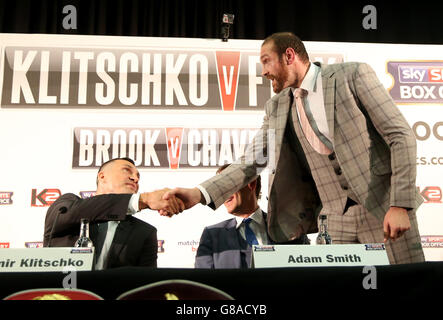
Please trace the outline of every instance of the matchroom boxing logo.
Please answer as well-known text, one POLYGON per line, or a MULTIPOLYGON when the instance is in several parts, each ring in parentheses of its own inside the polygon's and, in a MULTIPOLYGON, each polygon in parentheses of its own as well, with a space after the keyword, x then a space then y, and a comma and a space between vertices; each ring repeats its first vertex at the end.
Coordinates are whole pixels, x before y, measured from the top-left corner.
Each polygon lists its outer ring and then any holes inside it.
POLYGON ((267 142, 269 158, 259 150, 254 153, 247 153, 247 147, 255 137, 258 129, 222 128, 97 128, 86 127, 88 128, 74 128, 73 155, 72 168, 96 168, 111 158, 126 157, 132 158, 138 168, 163 169, 216 168, 226 163, 230 163, 246 154, 245 161, 249 162, 255 161, 260 165, 272 165, 275 145, 275 139, 274 130, 268 130, 267 134, 256 137, 256 141, 267 142))
POLYGON ((443 103, 443 61, 406 61, 402 62, 396 61, 391 61, 387 63, 387 72, 393 77, 393 86, 388 90, 396 103, 443 103))

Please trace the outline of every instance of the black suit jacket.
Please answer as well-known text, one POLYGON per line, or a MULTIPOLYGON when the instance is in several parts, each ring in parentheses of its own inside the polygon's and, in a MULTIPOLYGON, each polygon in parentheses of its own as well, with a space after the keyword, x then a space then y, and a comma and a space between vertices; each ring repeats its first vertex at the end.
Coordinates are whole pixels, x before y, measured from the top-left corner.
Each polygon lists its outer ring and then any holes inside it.
POLYGON ((94 244, 98 236, 97 227, 97 223, 111 221, 120 221, 108 254, 106 269, 127 266, 138 266, 157 267, 157 254, 158 248, 156 228, 149 224, 127 214, 128 205, 132 194, 109 194, 96 196, 86 199, 82 199, 71 193, 67 193, 62 196, 50 206, 46 214, 44 236, 44 247, 48 246, 52 227, 57 216, 59 215, 54 227, 52 239, 50 242, 50 247, 72 247, 79 236, 80 228, 80 219, 87 218, 90 223, 90 237, 94 244), (58 214, 63 210, 67 212, 63 214, 58 214))

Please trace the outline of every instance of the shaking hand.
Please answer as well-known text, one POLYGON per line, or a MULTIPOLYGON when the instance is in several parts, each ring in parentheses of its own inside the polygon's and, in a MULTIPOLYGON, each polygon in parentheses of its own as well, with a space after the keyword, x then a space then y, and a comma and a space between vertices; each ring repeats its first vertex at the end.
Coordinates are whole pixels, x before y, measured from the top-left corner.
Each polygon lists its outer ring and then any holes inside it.
MULTIPOLYGON (((164 193, 163 200, 169 201, 174 198, 177 198, 177 200, 182 202, 184 206, 184 209, 189 209, 201 202, 202 198, 201 191, 197 188, 175 188, 164 193)), ((167 211, 166 213, 165 210, 159 210, 160 215, 167 215, 167 211)))
POLYGON ((140 193, 139 208, 142 209, 148 208, 152 210, 158 210, 161 215, 168 216, 170 217, 183 211, 185 208, 183 201, 174 196, 168 196, 166 199, 163 195, 171 189, 164 188, 166 189, 158 190, 152 192, 140 193))

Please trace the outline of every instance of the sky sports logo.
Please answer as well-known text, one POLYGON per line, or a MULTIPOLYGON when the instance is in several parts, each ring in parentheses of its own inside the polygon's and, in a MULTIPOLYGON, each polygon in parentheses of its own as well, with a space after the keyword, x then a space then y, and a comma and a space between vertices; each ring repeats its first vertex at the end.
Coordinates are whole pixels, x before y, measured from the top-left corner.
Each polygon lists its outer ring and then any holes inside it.
POLYGON ((430 66, 399 66, 400 83, 443 83, 443 66, 436 67, 430 66))
POLYGON ((43 242, 39 241, 37 242, 25 242, 25 247, 28 248, 43 248, 43 242))
POLYGON ((82 199, 85 199, 90 198, 96 195, 96 191, 80 191, 79 194, 82 199))
POLYGON ((165 241, 166 240, 157 240, 158 244, 158 251, 156 252, 160 253, 164 253, 165 251, 164 245, 165 241))
POLYGON ((443 236, 441 235, 422 235, 421 238, 422 247, 425 248, 443 248, 443 236))
POLYGON ((13 202, 12 198, 13 192, 6 192, 0 191, 0 205, 9 205, 13 204, 13 202))
POLYGON ((396 103, 443 103, 443 61, 389 61, 387 64, 387 70, 394 80, 393 86, 388 90, 396 103))

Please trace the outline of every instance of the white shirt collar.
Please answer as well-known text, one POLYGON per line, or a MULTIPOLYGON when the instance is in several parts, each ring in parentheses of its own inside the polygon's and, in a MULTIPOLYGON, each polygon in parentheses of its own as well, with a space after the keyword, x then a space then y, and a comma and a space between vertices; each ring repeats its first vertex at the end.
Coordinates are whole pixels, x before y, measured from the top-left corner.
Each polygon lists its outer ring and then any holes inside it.
MULTIPOLYGON (((300 87, 301 88, 309 92, 316 92, 317 88, 316 83, 317 85, 317 78, 321 70, 319 66, 315 65, 314 63, 310 63, 310 66, 308 71, 304 78, 300 87)), ((291 89, 294 95, 296 88, 291 88, 291 89)))
MULTIPOLYGON (((259 207, 254 213, 249 216, 249 218, 250 218, 260 225, 263 224, 263 216, 262 211, 259 207)), ((235 217, 237 223, 236 228, 238 229, 241 225, 244 219, 244 218, 236 216, 235 217)))

